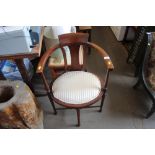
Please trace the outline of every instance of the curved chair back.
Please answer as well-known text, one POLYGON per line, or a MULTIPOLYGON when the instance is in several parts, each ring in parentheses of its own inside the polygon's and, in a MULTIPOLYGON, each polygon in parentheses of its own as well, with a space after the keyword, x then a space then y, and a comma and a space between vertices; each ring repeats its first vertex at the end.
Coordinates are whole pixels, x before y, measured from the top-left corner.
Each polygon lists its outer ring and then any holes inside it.
MULTIPOLYGON (((86 33, 68 33, 70 34, 66 34, 60 35, 58 36, 61 48, 63 53, 65 68, 67 68, 67 60, 65 51, 63 47, 66 46, 68 46, 70 51, 71 61, 70 71, 71 70, 81 70, 83 66, 83 65, 80 64, 80 58, 79 60, 80 54, 80 49, 81 45, 87 43, 88 41, 88 34, 86 33)), ((83 62, 85 58, 84 56, 86 52, 82 52, 81 54, 83 54, 83 62)), ((83 46, 83 49, 85 49, 85 46, 83 46)))

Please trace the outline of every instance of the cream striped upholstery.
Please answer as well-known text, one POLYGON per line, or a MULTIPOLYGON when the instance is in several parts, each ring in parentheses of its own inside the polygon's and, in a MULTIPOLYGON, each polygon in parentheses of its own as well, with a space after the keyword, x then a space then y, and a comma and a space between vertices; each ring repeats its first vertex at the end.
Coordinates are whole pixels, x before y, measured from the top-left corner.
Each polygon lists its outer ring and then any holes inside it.
POLYGON ((52 90, 54 97, 66 103, 73 104, 80 104, 88 102, 94 99, 98 96, 101 91, 101 83, 97 76, 91 73, 82 71, 70 71, 72 72, 67 72, 63 74, 54 81, 52 88, 52 90))

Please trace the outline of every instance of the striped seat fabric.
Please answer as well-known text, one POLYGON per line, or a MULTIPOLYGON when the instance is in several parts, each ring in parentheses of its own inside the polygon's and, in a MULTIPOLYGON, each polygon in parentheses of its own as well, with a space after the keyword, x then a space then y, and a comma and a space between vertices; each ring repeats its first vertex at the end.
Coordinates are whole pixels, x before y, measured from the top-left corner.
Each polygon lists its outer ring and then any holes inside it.
POLYGON ((101 90, 101 83, 98 77, 95 75, 91 73, 82 71, 70 71, 72 72, 67 72, 63 74, 55 80, 52 87, 52 91, 55 98, 58 99, 63 102, 70 104, 81 104, 89 102, 94 99, 100 94, 101 90))

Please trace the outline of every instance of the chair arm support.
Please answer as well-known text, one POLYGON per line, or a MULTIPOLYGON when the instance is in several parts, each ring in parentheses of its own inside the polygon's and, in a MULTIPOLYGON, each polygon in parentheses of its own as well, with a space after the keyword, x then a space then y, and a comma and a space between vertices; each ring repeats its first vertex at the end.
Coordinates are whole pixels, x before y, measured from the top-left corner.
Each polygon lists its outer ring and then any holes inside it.
POLYGON ((87 42, 86 44, 95 49, 96 49, 96 50, 102 57, 103 58, 106 65, 109 70, 113 70, 114 68, 114 66, 109 56, 105 51, 104 49, 97 45, 93 43, 87 42))
MULTIPOLYGON (((106 65, 109 70, 113 70, 114 68, 113 64, 110 58, 103 48, 102 48, 99 46, 93 43, 87 42, 86 44, 91 47, 95 49, 96 49, 96 50, 102 57, 103 58, 106 65)), ((46 63, 49 57, 57 48, 61 48, 61 45, 59 44, 57 44, 54 46, 44 53, 44 54, 41 58, 38 64, 38 66, 36 72, 37 73, 42 73, 44 69, 46 63)))
POLYGON ((38 64, 37 68, 36 73, 42 73, 44 69, 46 63, 50 55, 58 48, 60 48, 60 44, 57 44, 45 52, 43 56, 41 58, 38 64))

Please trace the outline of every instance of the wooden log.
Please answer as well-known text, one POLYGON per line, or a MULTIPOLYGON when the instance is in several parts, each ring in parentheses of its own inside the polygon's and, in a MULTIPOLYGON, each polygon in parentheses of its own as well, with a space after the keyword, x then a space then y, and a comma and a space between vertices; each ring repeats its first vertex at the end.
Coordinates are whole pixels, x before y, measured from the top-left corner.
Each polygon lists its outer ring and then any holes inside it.
POLYGON ((3 80, 1 81, 0 82, 0 127, 3 128, 22 129, 30 129, 43 128, 43 113, 35 97, 29 88, 24 82, 20 81, 13 81, 3 80))

